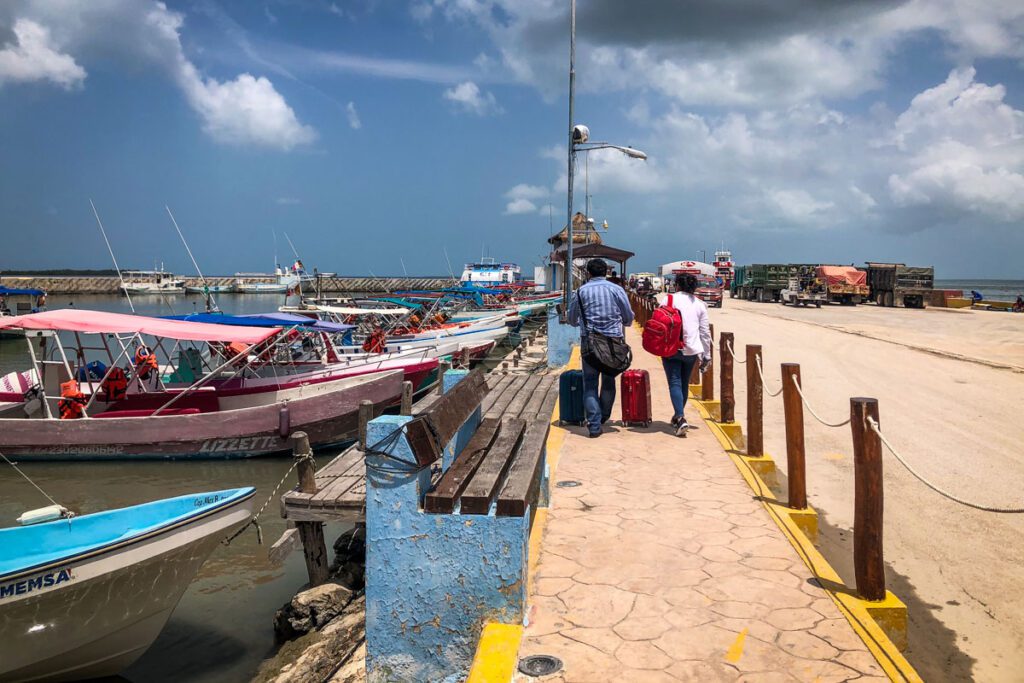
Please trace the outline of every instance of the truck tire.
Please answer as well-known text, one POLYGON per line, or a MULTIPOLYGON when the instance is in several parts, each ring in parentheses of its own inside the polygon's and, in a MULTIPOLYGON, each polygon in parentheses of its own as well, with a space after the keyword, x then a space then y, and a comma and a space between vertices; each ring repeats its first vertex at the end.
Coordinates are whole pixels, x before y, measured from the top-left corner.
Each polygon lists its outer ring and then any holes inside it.
POLYGON ((885 307, 895 307, 894 292, 887 292, 884 294, 885 300, 885 307))
POLYGON ((815 307, 819 309, 821 308, 822 302, 820 301, 815 301, 815 307))

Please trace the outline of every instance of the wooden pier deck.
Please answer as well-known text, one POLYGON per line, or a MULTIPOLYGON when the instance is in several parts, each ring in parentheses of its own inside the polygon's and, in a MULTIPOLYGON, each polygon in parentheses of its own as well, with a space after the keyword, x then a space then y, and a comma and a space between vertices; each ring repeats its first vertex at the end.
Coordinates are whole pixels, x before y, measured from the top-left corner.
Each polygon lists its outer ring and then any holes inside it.
MULTIPOLYGON (((365 517, 365 470, 364 453, 359 444, 355 444, 315 472, 316 493, 304 493, 294 490, 282 495, 280 515, 291 522, 363 522, 365 517)), ((554 374, 495 374, 487 376, 488 391, 481 404, 482 418, 520 418, 529 422, 551 416, 558 397, 558 377, 554 374)), ((423 413, 439 398, 439 394, 433 393, 415 404, 414 413, 423 413)))

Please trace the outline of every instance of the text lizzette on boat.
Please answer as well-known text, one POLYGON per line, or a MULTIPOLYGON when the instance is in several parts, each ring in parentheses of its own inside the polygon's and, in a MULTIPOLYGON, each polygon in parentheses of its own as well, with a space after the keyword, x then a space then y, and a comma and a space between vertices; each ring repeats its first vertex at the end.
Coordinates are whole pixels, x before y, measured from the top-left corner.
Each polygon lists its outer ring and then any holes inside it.
POLYGON ((255 489, 248 487, 175 497, 125 508, 0 530, 0 683, 36 681, 69 681, 114 676, 133 663, 154 642, 198 570, 222 540, 250 519, 255 489))
MULTIPOLYGON (((255 376, 236 378, 272 349, 283 329, 200 323, 79 310, 62 310, 16 317, 0 321, 0 328, 24 329, 35 366, 27 381, 38 380, 20 403, 4 406, 0 420, 0 452, 22 459, 107 459, 251 457, 289 451, 291 433, 304 430, 315 448, 345 442, 357 432, 360 401, 371 401, 376 415, 398 400, 405 375, 401 365, 388 369, 337 364, 338 374, 320 373, 315 378, 295 375, 278 379, 255 376), (141 335, 163 342, 201 342, 222 351, 211 369, 180 389, 168 390, 156 357, 141 335), (91 364, 84 363, 86 350, 107 348, 112 363, 92 379, 91 364), (76 346, 68 351, 60 335, 74 335, 76 346), (129 378, 119 366, 125 359, 134 359, 129 378), (90 348, 81 341, 83 337, 99 338, 90 348), (68 357, 79 360, 73 368, 68 357)), ((428 372, 437 362, 414 359, 418 371, 428 372)))

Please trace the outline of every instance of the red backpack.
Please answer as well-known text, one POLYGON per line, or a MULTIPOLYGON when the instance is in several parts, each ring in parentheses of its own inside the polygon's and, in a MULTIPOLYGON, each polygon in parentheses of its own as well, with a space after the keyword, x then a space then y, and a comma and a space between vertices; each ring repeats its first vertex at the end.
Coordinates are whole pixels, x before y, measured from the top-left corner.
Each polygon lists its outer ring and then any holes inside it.
POLYGON ((650 353, 662 357, 669 357, 675 355, 681 347, 681 342, 683 335, 683 326, 681 312, 673 306, 672 295, 669 294, 666 303, 655 309, 643 330, 642 339, 642 347, 650 353))

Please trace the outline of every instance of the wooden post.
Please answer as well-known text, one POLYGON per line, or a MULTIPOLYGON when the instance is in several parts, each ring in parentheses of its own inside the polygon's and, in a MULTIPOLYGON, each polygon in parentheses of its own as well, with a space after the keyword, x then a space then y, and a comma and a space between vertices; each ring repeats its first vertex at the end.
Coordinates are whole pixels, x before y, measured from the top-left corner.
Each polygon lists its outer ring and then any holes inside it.
POLYGON ((402 388, 400 414, 404 416, 409 416, 412 414, 413 394, 413 384, 409 381, 403 381, 402 388))
POLYGON ((689 379, 689 384, 693 385, 697 385, 701 384, 700 363, 700 356, 697 357, 697 362, 694 363, 690 378, 689 379))
POLYGON ((723 332, 720 336, 719 344, 720 374, 720 416, 721 422, 730 423, 735 421, 735 401, 733 379, 733 370, 734 366, 733 359, 730 349, 733 343, 733 333, 723 332))
POLYGON ((807 509, 803 408, 802 401, 795 384, 800 381, 800 365, 793 363, 783 363, 782 368, 783 396, 787 452, 788 506, 793 509, 807 509))
POLYGON ((851 398, 851 428, 853 440, 855 476, 854 560, 857 593, 863 598, 869 600, 882 600, 886 596, 883 550, 883 475, 881 442, 868 423, 869 416, 878 422, 878 400, 871 398, 851 398))
MULTIPOLYGON (((311 587, 325 583, 329 577, 329 568, 322 522, 297 522, 296 526, 302 545, 309 581, 311 587)), ((293 434, 293 457, 300 459, 296 467, 299 483, 299 492, 313 494, 317 493, 315 478, 315 467, 312 460, 307 457, 312 454, 307 433, 299 431, 293 434)))
MULTIPOLYGON (((702 383, 701 400, 710 401, 714 399, 714 360, 713 357, 702 376, 702 383)), ((712 342, 712 349, 713 347, 714 332, 712 324, 711 328, 712 342)))
POLYGON ((756 365, 761 358, 761 346, 747 344, 746 352, 747 444, 747 455, 751 457, 763 457, 763 447, 763 385, 756 365))
POLYGON ((446 373, 451 367, 451 363, 444 361, 440 361, 438 365, 437 382, 437 393, 443 394, 443 380, 446 373))
POLYGON ((368 447, 367 440, 367 423, 373 419, 373 405, 372 401, 363 399, 359 404, 358 423, 359 427, 358 439, 361 450, 365 453, 368 447))

